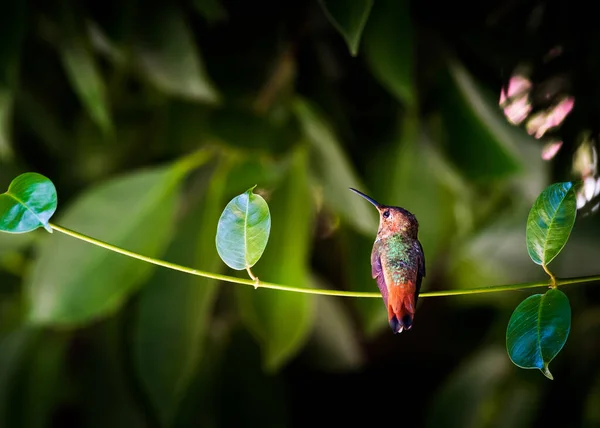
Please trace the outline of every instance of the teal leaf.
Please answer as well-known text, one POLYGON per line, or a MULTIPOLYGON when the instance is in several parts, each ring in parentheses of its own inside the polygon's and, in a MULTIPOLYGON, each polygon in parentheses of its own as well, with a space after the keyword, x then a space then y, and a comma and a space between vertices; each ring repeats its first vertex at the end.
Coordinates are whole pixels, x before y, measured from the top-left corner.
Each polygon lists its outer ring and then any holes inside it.
POLYGON ((15 178, 11 183, 7 192, 0 195, 0 231, 12 233, 25 233, 43 226, 48 232, 53 233, 48 223, 57 208, 57 196, 54 184, 43 175, 35 173, 24 173, 15 178))
POLYGON ((310 102, 301 98, 297 98, 294 105, 294 110, 305 137, 311 145, 311 155, 314 161, 311 165, 315 170, 323 189, 324 201, 349 224, 362 233, 370 235, 376 232, 378 225, 378 216, 375 209, 348 191, 348 186, 368 191, 353 168, 343 148, 323 114, 310 102))
MULTIPOLYGON (((280 186, 273 192, 270 202, 273 219, 273 236, 261 262, 256 268, 256 275, 262 279, 291 286, 308 288, 311 284, 309 264, 314 220, 314 208, 308 180, 308 147, 300 146, 293 151, 289 169, 280 186)), ((240 313, 246 325, 261 345, 264 366, 267 371, 276 371, 298 352, 304 344, 310 332, 313 320, 314 296, 305 294, 281 292, 247 287, 238 287, 240 313)))
POLYGON ((506 345, 509 356, 513 363, 519 367, 527 369, 538 368, 548 379, 554 379, 548 367, 550 363, 563 347, 569 334, 571 322, 571 310, 568 298, 564 293, 557 289, 550 289, 544 294, 536 294, 529 297, 517 306, 509 321, 506 334, 506 345))
POLYGON ((414 68, 412 25, 410 17, 408 0, 378 0, 374 6, 364 35, 364 51, 367 62, 375 78, 394 96, 401 102, 410 105, 415 103, 416 97, 413 79, 413 66, 414 68))
POLYGON ((560 252, 568 240, 576 219, 577 209, 576 195, 572 182, 563 182, 550 185, 538 196, 529 213, 526 230, 526 239, 528 252, 534 263, 545 266, 549 264, 560 252))
POLYGON ((269 237, 271 225, 271 218, 268 204, 261 196, 253 193, 254 186, 231 200, 224 209, 218 222, 216 238, 217 251, 222 260, 232 269, 241 270, 250 268, 256 264, 265 250, 269 237))
POLYGON ((373 0, 352 0, 348 1, 332 0, 319 0, 325 14, 333 26, 339 31, 346 41, 352 56, 356 56, 358 52, 361 36, 373 4, 373 0))
MULTIPOLYGON (((141 291, 134 335, 134 346, 136 369, 142 385, 163 426, 171 426, 200 364, 207 364, 205 341, 210 328, 211 310, 217 295, 217 280, 182 274, 173 270, 159 269, 141 291)), ((211 176, 207 177, 199 198, 182 219, 178 231, 165 256, 168 260, 216 273, 222 265, 210 239, 206 239, 216 228, 224 199, 226 179, 230 166, 226 159, 211 176)))
POLYGON ((90 116, 103 132, 108 133, 112 132, 113 127, 109 109, 105 85, 101 74, 98 68, 89 42, 85 34, 85 30, 81 24, 85 18, 81 16, 75 16, 75 8, 65 5, 62 9, 62 29, 64 33, 59 46, 59 53, 68 78, 82 103, 87 109, 90 116))
MULTIPOLYGON (((29 321, 38 324, 71 326, 88 322, 115 311, 142 281, 149 276, 154 266, 98 247, 62 234, 56 234, 42 242, 37 257, 25 282, 26 293, 29 303, 29 321)), ((61 225, 120 247, 151 257, 160 256, 168 244, 176 210, 180 184, 184 175, 179 164, 141 170, 118 177, 90 188, 69 206, 60 218, 61 225)))
POLYGON ((133 47, 134 62, 143 75, 158 89, 167 94, 190 100, 212 104, 219 101, 219 95, 213 85, 206 71, 188 23, 185 16, 174 2, 163 2, 157 5, 147 4, 144 10, 144 19, 140 26, 138 34, 133 47))

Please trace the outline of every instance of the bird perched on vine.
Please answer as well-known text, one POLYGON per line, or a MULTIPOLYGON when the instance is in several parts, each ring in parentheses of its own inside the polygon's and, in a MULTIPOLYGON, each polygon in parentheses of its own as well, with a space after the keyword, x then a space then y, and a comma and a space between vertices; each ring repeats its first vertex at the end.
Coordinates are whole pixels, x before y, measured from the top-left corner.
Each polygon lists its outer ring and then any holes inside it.
POLYGON ((394 333, 399 333, 412 327, 418 296, 421 286, 422 278, 426 275, 424 253, 418 238, 418 222, 415 216, 407 210, 400 207, 382 205, 370 197, 355 189, 349 189, 361 196, 376 207, 380 215, 380 224, 371 254, 372 276, 376 281, 387 309, 389 323, 394 333))

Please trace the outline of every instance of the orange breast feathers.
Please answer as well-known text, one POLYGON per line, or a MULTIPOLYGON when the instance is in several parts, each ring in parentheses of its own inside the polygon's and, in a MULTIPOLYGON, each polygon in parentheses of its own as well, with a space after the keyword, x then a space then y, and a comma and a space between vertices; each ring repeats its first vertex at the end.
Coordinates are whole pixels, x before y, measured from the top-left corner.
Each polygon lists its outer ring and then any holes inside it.
POLYGON ((386 268, 384 259, 382 261, 383 273, 387 287, 388 295, 387 304, 389 324, 397 323, 399 331, 410 329, 415 313, 417 286, 417 272, 404 272, 403 275, 398 275, 386 268))

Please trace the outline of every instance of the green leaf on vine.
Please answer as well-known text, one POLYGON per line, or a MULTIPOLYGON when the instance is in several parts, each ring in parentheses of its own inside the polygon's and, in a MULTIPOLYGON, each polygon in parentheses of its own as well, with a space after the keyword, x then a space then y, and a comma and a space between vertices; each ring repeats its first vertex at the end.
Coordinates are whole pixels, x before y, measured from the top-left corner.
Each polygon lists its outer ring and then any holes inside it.
POLYGON ((264 252, 269 238, 271 223, 271 219, 268 204, 261 196, 253 193, 254 186, 231 200, 225 208, 218 222, 216 241, 217 250, 222 260, 232 269, 239 270, 250 268, 256 264, 264 252))
POLYGON ((527 369, 538 368, 548 379, 554 379, 549 370, 548 365, 563 347, 569 334, 571 321, 571 310, 568 298, 564 293, 557 289, 551 289, 544 294, 535 294, 524 300, 514 311, 509 321, 506 334, 506 343, 508 354, 513 363, 519 367, 527 369))
POLYGON ((571 182, 563 182, 550 185, 539 195, 530 211, 527 222, 526 239, 528 252, 532 260, 539 265, 548 265, 561 251, 568 239, 575 221, 577 211, 575 191, 571 182))
POLYGON ((34 173, 24 173, 15 178, 11 183, 7 192, 0 195, 0 231, 11 233, 23 233, 32 231, 43 226, 48 232, 53 233, 48 223, 57 208, 57 195, 55 187, 51 180, 40 174, 34 173))

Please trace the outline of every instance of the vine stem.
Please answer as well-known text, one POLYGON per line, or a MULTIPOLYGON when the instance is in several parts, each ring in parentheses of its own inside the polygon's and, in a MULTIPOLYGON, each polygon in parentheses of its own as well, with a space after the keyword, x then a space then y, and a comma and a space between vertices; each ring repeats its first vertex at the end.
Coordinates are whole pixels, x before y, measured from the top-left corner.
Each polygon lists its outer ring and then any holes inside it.
POLYGON ((258 278, 252 272, 250 267, 246 267, 246 270, 251 279, 254 281, 254 287, 255 289, 259 287, 260 286, 260 282, 258 278))
POLYGON ((542 265, 542 266, 545 272, 549 275, 551 282, 550 287, 552 288, 556 288, 558 284, 557 285, 557 280, 555 276, 548 268, 544 262, 542 265))
MULTIPOLYGON (((262 288, 308 294, 347 297, 370 298, 381 298, 381 294, 377 292, 359 292, 336 290, 301 288, 266 282, 250 279, 240 278, 203 271, 157 259, 141 255, 57 225, 48 223, 53 230, 114 252, 152 264, 192 275, 210 278, 226 282, 248 285, 258 288, 262 288)), ((418 297, 434 297, 464 295, 511 291, 552 286, 547 282, 531 282, 523 283, 466 289, 435 291, 420 293, 418 297)), ((554 282, 555 286, 600 281, 600 275, 562 279, 555 278, 554 282)))

